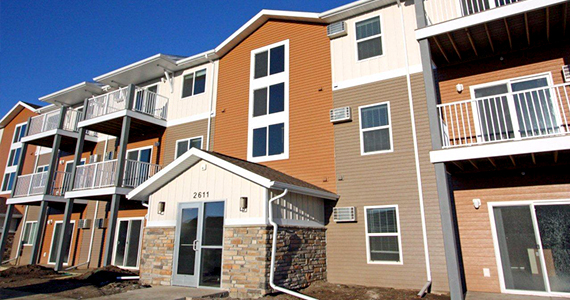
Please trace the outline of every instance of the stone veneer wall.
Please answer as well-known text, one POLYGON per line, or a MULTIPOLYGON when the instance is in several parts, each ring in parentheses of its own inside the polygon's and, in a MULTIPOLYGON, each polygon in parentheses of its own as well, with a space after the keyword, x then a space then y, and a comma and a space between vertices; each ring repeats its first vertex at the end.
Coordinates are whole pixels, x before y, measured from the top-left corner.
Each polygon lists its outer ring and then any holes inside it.
MULTIPOLYGON (((274 291, 269 286, 270 261, 271 257, 272 227, 225 227, 222 280, 222 288, 228 289, 232 297, 247 297, 257 298, 274 291)), ((275 284, 290 289, 300 289, 308 286, 314 281, 326 279, 326 228, 290 227, 279 227, 276 260, 275 284)))
POLYGON ((148 227, 144 229, 140 265, 140 279, 141 283, 151 285, 171 285, 171 281, 173 262, 173 256, 175 237, 175 228, 173 227, 160 228, 154 227, 148 227))

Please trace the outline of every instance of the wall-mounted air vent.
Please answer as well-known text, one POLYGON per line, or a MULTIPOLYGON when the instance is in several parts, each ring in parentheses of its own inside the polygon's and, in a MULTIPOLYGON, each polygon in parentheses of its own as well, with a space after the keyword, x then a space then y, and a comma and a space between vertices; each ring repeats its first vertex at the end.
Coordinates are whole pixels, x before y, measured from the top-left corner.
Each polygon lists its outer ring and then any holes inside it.
POLYGON ((570 82, 570 65, 563 65, 562 68, 562 72, 564 77, 564 81, 566 82, 570 82))
POLYGON ((339 22, 333 23, 327 26, 327 34, 330 39, 336 38, 347 34, 346 26, 345 22, 341 21, 339 22))
POLYGON ((337 208, 333 208, 333 218, 335 222, 352 222, 356 221, 355 207, 335 207, 337 208))
POLYGON ((350 107, 342 107, 340 108, 331 109, 330 112, 330 122, 335 123, 347 121, 351 121, 351 111, 350 107))
POLYGON ((108 219, 106 218, 98 218, 95 223, 97 228, 100 229, 107 228, 108 224, 108 219))
POLYGON ((89 229, 91 226, 92 219, 80 219, 78 223, 78 228, 81 229, 89 229))

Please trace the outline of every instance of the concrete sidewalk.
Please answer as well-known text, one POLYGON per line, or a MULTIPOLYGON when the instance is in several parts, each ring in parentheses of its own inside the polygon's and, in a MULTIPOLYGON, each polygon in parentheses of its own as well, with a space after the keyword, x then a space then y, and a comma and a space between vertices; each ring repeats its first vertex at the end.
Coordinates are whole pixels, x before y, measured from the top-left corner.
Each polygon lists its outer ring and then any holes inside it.
POLYGON ((171 286, 158 286, 149 288, 134 290, 119 294, 94 298, 90 298, 93 300, 108 299, 113 299, 117 300, 121 299, 138 300, 177 300, 198 299, 207 297, 210 298, 219 298, 228 294, 226 291, 218 289, 213 289, 195 288, 171 286))

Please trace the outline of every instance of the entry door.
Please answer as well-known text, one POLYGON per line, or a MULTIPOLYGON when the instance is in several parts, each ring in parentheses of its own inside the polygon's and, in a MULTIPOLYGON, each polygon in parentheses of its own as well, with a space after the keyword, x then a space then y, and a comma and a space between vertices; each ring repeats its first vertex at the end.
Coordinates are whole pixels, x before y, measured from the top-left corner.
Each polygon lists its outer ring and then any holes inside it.
POLYGON ((219 201, 217 202, 193 203, 183 203, 179 205, 177 220, 175 249, 174 254, 174 264, 172 281, 172 285, 220 287, 221 280, 222 255, 223 241, 224 202, 219 201))
POLYGON ((506 291, 527 291, 531 293, 551 295, 570 292, 570 203, 550 204, 529 203, 529 204, 512 206, 494 206, 493 210, 496 233, 495 245, 499 250, 503 284, 506 291))
MULTIPOLYGON (((48 264, 55 264, 57 257, 57 253, 59 246, 59 238, 62 233, 63 225, 63 221, 55 221, 53 230, 52 235, 52 239, 50 247, 50 253, 48 259, 48 264)), ((71 230, 70 241, 67 253, 64 256, 63 264, 68 264, 70 253, 70 251, 73 246, 72 244, 74 233, 75 220, 70 220, 71 230)))
POLYGON ((142 226, 143 219, 119 219, 117 229, 114 256, 114 265, 127 268, 138 268, 139 257, 142 226))

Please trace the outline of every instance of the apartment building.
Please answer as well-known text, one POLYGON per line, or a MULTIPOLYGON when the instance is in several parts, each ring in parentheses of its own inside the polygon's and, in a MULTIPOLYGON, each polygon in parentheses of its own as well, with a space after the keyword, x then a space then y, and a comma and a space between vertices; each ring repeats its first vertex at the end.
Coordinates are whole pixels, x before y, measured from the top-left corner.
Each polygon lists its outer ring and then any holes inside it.
POLYGON ((570 235, 568 224, 569 202, 568 151, 569 147, 568 126, 569 99, 568 94, 568 1, 450 1, 419 1, 415 2, 418 19, 416 37, 420 44, 432 141, 431 162, 435 165, 451 293, 454 298, 460 299, 464 293, 474 291, 542 296, 568 296, 569 261, 568 242, 570 235))

